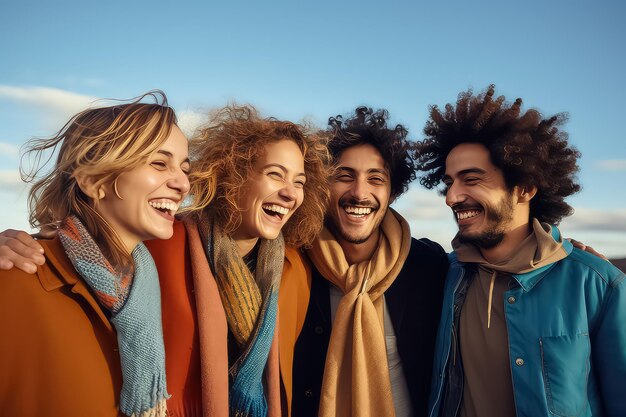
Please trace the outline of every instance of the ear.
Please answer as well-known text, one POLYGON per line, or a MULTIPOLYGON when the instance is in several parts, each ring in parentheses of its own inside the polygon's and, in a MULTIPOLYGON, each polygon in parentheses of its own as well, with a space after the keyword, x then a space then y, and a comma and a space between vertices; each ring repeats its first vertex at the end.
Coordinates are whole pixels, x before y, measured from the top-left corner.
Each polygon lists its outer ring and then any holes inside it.
POLYGON ((535 186, 521 185, 522 186, 518 186, 518 194, 519 198, 518 201, 521 202, 530 202, 531 199, 536 195, 537 191, 537 187, 535 186))
POLYGON ((75 176, 75 178, 78 186, 84 194, 91 198, 95 200, 99 200, 103 199, 106 195, 103 185, 95 185, 95 179, 91 176, 79 174, 75 176))

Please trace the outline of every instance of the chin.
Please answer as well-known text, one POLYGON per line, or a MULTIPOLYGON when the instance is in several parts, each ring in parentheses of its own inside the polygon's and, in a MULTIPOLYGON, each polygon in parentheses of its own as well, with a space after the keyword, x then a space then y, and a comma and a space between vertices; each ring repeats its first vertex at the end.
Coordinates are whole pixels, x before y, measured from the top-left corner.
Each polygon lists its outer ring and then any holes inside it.
POLYGON ((495 231, 490 231, 477 234, 466 234, 460 233, 459 238, 461 242, 466 243, 473 244, 481 248, 486 249, 490 249, 496 246, 501 243, 504 237, 504 233, 499 232, 495 231))

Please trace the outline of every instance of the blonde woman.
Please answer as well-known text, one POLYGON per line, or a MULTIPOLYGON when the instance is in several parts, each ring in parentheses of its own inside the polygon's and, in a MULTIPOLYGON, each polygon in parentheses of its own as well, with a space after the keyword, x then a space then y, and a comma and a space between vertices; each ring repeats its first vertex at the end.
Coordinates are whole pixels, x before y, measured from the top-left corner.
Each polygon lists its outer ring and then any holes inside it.
POLYGON ((38 241, 45 250, 46 263, 38 267, 35 275, 28 275, 17 269, 0 272, 0 325, 3 330, 0 346, 0 400, 3 416, 67 416, 166 415, 167 386, 158 276, 153 260, 142 242, 148 239, 166 239, 172 236, 175 212, 189 190, 187 174, 189 167, 187 140, 176 125, 176 115, 161 92, 152 92, 130 103, 86 110, 76 115, 52 139, 32 141, 28 152, 39 158, 44 152, 58 150, 58 155, 50 172, 35 182, 29 194, 31 224, 35 227, 53 228, 57 231, 56 238, 38 241), (155 99, 155 105, 141 102, 144 98, 155 99))
MULTIPOLYGON (((329 196, 328 182, 330 158, 325 139, 294 123, 261 117, 252 106, 227 106, 212 114, 208 123, 191 141, 192 168, 191 177, 192 210, 175 223, 172 239, 146 242, 158 268, 162 295, 162 314, 166 356, 166 371, 170 398, 167 403, 168 413, 177 416, 279 416, 288 410, 281 410, 281 392, 286 395, 284 403, 289 407, 291 388, 291 361, 296 336, 299 331, 297 319, 304 317, 308 299, 300 299, 307 291, 306 271, 297 249, 310 244, 322 227, 329 196), (277 327, 280 327, 280 356, 280 376, 277 327)), ((39 251, 39 246, 22 231, 0 248, 6 254, 15 251, 26 256, 39 251)), ((12 257, 17 267, 27 269, 21 260, 12 257)))

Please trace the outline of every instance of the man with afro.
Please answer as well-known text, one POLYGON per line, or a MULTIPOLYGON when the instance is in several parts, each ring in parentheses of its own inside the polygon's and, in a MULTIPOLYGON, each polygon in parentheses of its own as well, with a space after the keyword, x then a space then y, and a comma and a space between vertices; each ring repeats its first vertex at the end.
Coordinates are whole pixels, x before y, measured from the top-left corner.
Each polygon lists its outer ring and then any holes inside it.
POLYGON ((497 417, 532 416, 626 416, 626 282, 624 274, 604 260, 574 248, 570 242, 563 239, 556 225, 573 211, 564 199, 581 188, 576 182, 578 151, 568 144, 566 134, 559 129, 566 118, 562 113, 545 119, 537 110, 521 111, 522 99, 509 104, 503 96, 495 98, 493 85, 484 93, 475 96, 471 90, 460 94, 455 106, 448 104, 443 111, 433 105, 425 130, 426 137, 417 147, 418 168, 424 173, 419 182, 430 189, 443 183, 442 191, 458 225, 444 291, 443 308, 436 349, 430 405, 430 416, 497 417))

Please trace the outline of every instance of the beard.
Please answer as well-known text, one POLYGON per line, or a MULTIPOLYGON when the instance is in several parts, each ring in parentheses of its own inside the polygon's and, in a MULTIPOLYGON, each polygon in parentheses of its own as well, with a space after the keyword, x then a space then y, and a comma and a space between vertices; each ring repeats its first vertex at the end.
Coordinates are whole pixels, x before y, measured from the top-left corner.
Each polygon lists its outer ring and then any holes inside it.
POLYGON ((502 201, 497 206, 488 207, 486 218, 487 222, 486 229, 477 233, 464 233, 459 230, 458 238, 461 242, 474 245, 480 248, 486 249, 490 249, 501 243, 505 236, 509 224, 513 218, 513 196, 510 194, 503 197, 502 201))
POLYGON ((376 216, 374 223, 371 225, 371 229, 362 231, 359 234, 342 229, 340 222, 331 214, 326 217, 326 226, 331 232, 335 236, 351 244, 362 244, 368 241, 374 233, 378 231, 387 209, 386 209, 382 216, 379 217, 380 204, 370 200, 359 200, 349 197, 344 197, 339 200, 338 205, 341 209, 348 205, 352 206, 369 207, 373 210, 370 216, 376 216))

